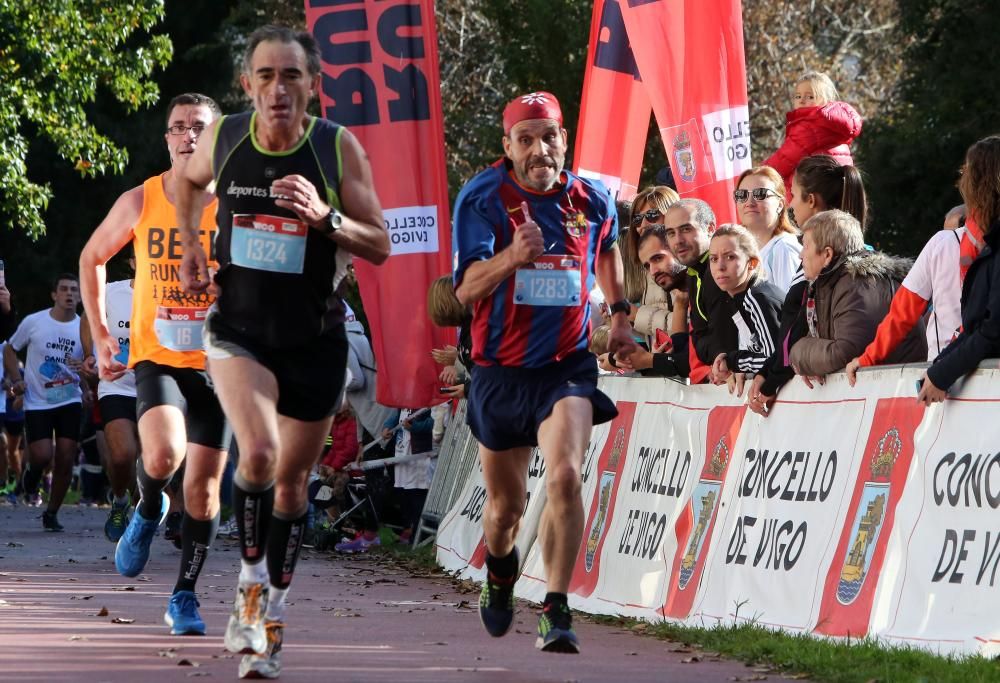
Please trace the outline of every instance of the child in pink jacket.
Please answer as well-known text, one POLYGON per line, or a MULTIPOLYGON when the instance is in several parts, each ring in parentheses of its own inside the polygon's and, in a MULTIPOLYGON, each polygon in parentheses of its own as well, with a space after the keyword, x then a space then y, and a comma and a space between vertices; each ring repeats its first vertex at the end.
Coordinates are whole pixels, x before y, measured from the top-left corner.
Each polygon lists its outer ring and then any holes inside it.
POLYGON ((797 165, 803 158, 818 154, 830 155, 842 165, 854 165, 849 145, 861 132, 862 120, 857 111, 850 105, 837 99, 838 93, 832 81, 825 73, 811 71, 806 73, 797 81, 793 97, 794 109, 786 114, 786 130, 785 139, 781 146, 764 164, 773 168, 783 177, 787 188, 791 188, 791 178, 797 165))

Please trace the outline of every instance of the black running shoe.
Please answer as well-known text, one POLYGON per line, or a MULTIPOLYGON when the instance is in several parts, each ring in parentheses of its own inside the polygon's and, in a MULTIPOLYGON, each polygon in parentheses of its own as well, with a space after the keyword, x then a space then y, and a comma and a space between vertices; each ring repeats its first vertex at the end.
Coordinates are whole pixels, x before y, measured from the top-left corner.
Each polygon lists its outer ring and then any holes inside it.
POLYGON ((56 512, 45 511, 42 515, 42 522, 45 530, 51 532, 60 532, 64 531, 64 527, 58 521, 56 512))
POLYGON ((165 523, 164 538, 172 542, 177 549, 181 549, 182 545, 181 538, 181 524, 183 516, 181 512, 172 512, 167 515, 165 523))
MULTIPOLYGON (((479 599, 479 613, 482 624, 490 635, 494 637, 501 637, 509 631, 513 623, 514 615, 514 586, 517 579, 517 575, 506 580, 497 581, 496 577, 488 570, 479 599)), ((513 550, 518 567, 520 563, 516 546, 513 550)))
POLYGON ((572 628, 572 617, 568 605, 561 603, 551 603, 544 606, 538 625, 538 636, 535 644, 536 648, 545 652, 576 654, 580 653, 580 646, 577 638, 572 628))

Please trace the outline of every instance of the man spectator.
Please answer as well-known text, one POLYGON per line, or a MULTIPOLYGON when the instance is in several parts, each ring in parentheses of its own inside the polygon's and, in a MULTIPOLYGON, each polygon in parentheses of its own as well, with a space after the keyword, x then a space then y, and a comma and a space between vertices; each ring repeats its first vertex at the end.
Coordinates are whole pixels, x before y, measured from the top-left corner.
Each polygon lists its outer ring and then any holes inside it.
POLYGON ((689 350, 690 369, 689 376, 692 384, 701 383, 709 377, 712 364, 719 354, 738 347, 738 332, 725 308, 725 296, 712 277, 709 266, 709 252, 710 234, 715 229, 716 221, 714 213, 707 203, 699 199, 685 198, 672 205, 664 215, 664 225, 670 250, 681 263, 687 267, 690 325, 689 350))

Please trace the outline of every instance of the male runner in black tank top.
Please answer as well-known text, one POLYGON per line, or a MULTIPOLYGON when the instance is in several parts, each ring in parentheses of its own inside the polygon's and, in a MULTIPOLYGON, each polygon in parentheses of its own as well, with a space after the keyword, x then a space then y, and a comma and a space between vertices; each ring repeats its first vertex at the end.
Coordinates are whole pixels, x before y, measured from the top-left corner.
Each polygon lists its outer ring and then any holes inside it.
POLYGON ((195 292, 209 287, 206 256, 196 237, 196 212, 189 199, 215 179, 219 201, 217 250, 221 293, 204 329, 209 371, 240 446, 241 455, 234 481, 234 506, 240 534, 242 565, 234 609, 226 634, 226 647, 243 654, 240 677, 278 677, 286 596, 301 544, 307 512, 307 475, 322 449, 344 378, 347 348, 342 315, 332 291, 351 254, 379 264, 388 257, 390 247, 366 154, 348 130, 308 115, 305 108, 321 84, 319 50, 311 35, 269 25, 250 35, 240 80, 255 109, 252 113, 222 118, 205 132, 216 144, 198 148, 189 165, 177 207, 185 248, 181 271, 185 287, 195 292))

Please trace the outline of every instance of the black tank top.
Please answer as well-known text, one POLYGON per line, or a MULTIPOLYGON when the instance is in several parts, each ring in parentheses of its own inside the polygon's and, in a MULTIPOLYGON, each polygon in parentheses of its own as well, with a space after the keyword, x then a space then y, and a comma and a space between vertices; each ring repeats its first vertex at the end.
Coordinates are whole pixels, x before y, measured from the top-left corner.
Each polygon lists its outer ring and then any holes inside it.
POLYGON ((310 180, 327 203, 339 209, 340 141, 342 127, 326 120, 311 117, 302 140, 291 150, 269 153, 258 146, 254 136, 255 112, 222 117, 214 143, 213 164, 218 200, 216 251, 219 267, 216 279, 222 290, 216 305, 222 324, 267 346, 278 348, 301 345, 344 321, 341 301, 332 293, 337 271, 337 245, 326 236, 300 222, 292 211, 277 206, 269 188, 274 180, 296 173, 310 180))

